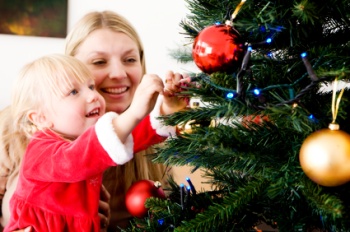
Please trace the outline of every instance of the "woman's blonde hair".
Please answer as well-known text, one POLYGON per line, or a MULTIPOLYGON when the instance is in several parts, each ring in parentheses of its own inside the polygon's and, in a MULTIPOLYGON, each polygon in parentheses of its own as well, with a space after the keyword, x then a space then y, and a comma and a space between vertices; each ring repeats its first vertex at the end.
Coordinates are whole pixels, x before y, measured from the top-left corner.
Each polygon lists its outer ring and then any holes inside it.
POLYGON ((146 74, 145 58, 143 45, 139 36, 136 30, 128 20, 124 17, 112 11, 103 11, 101 12, 95 11, 87 14, 80 19, 75 25, 69 33, 66 38, 65 54, 75 56, 82 42, 86 39, 88 35, 96 30, 101 29, 110 29, 111 31, 123 33, 129 37, 137 44, 139 51, 143 74, 146 74))
POLYGON ((68 93, 73 87, 73 81, 79 83, 83 83, 89 79, 93 80, 94 78, 88 68, 79 60, 71 56, 60 54, 52 54, 41 57, 26 65, 22 68, 17 79, 15 80, 12 95, 12 110, 13 122, 15 131, 22 132, 29 137, 38 129, 28 118, 28 112, 32 110, 36 110, 40 111, 54 107, 51 103, 52 99, 59 98, 68 93))
MULTIPOLYGON (((124 200, 124 196, 123 196, 133 182, 142 179, 157 180, 161 181, 163 178, 163 183, 167 182, 165 176, 166 169, 165 166, 161 164, 155 164, 150 161, 148 156, 154 152, 153 148, 151 147, 134 155, 134 159, 124 165, 109 168, 104 175, 104 184, 111 195, 111 202, 112 214, 111 223, 114 223, 119 220, 125 220, 124 217, 118 219, 119 213, 114 216, 113 211, 117 210, 122 211, 126 211, 124 200)), ((112 11, 104 11, 100 12, 91 12, 87 14, 77 22, 68 35, 66 41, 65 54, 74 56, 76 55, 81 44, 87 38, 89 34, 99 29, 109 29, 115 32, 120 32, 125 34, 131 38, 137 45, 139 49, 143 73, 144 75, 146 73, 144 49, 141 41, 135 29, 126 18, 112 11)))

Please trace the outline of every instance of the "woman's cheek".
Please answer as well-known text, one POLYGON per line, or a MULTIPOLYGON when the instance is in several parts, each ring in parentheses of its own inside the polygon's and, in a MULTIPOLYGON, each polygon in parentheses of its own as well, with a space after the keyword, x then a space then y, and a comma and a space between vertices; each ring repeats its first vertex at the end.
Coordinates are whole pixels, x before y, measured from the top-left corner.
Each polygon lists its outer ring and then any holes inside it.
POLYGON ((104 80, 105 79, 103 73, 97 72, 92 71, 92 73, 95 79, 95 84, 97 88, 100 86, 100 85, 104 80))

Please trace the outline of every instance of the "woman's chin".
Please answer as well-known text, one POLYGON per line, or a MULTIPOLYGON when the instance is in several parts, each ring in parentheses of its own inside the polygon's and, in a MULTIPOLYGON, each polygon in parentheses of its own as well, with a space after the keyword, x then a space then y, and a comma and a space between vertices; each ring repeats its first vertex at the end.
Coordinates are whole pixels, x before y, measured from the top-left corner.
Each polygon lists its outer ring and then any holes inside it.
POLYGON ((127 109, 129 105, 122 104, 124 105, 118 104, 108 104, 107 102, 106 111, 107 112, 115 112, 119 114, 123 112, 127 109))

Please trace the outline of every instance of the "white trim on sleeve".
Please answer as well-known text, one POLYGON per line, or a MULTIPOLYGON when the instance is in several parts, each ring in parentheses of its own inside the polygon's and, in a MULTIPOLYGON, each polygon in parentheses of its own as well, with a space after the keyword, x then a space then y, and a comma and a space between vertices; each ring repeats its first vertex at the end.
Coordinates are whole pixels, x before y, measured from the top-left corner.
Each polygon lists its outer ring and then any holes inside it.
POLYGON ((152 128, 156 131, 157 134, 164 137, 175 136, 176 136, 176 127, 174 126, 168 126, 164 125, 158 117, 160 117, 161 116, 160 111, 161 106, 163 102, 163 96, 161 95, 159 95, 155 106, 153 110, 150 114, 150 120, 152 128))
POLYGON ((99 141, 103 148, 108 153, 110 157, 116 164, 120 165, 124 164, 133 158, 133 138, 131 133, 127 138, 124 144, 120 140, 115 132, 111 121, 119 115, 114 112, 108 112, 101 117, 97 122, 95 126, 95 130, 99 141))

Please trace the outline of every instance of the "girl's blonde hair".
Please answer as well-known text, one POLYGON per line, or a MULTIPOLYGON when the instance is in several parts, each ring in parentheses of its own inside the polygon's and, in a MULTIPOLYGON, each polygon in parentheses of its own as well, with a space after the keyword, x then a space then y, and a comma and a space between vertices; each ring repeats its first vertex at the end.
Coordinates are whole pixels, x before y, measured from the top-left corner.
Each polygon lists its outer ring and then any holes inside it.
POLYGON ((86 39, 88 35, 96 30, 101 29, 110 29, 111 31, 124 33, 129 37, 137 44, 139 51, 143 74, 146 74, 145 58, 143 45, 139 36, 136 30, 126 18, 112 11, 105 11, 99 12, 95 11, 87 14, 77 22, 68 35, 67 34, 66 41, 65 54, 75 56, 82 42, 86 39))
POLYGON ((22 132, 28 137, 31 137, 33 133, 39 129, 29 120, 27 116, 29 111, 34 110, 41 111, 45 109, 51 109, 54 107, 51 103, 53 98, 59 98, 68 93, 73 87, 73 82, 82 83, 90 79, 94 79, 91 73, 84 63, 73 57, 61 54, 51 54, 39 58, 24 66, 20 72, 18 77, 15 81, 12 96, 12 110, 13 122, 15 131, 22 132))
MULTIPOLYGON (((166 181, 166 167, 161 164, 154 164, 149 159, 150 154, 154 153, 153 147, 150 147, 145 150, 135 154, 133 159, 124 165, 109 168, 104 175, 104 184, 111 195, 111 203, 112 213, 117 210, 122 211, 126 211, 125 204, 123 196, 133 182, 142 179, 159 180, 159 181, 163 180, 163 185, 166 181)), ((101 12, 91 12, 87 14, 77 22, 68 35, 66 41, 65 53, 72 56, 76 55, 81 44, 87 38, 89 34, 99 29, 109 29, 115 32, 120 32, 125 34, 131 38, 137 45, 139 49, 143 74, 146 73, 144 49, 138 34, 134 28, 126 18, 112 11, 103 11, 101 12)), ((112 215, 111 222, 117 220, 116 215, 112 215)))

